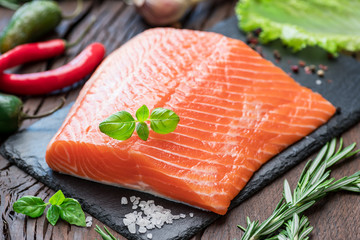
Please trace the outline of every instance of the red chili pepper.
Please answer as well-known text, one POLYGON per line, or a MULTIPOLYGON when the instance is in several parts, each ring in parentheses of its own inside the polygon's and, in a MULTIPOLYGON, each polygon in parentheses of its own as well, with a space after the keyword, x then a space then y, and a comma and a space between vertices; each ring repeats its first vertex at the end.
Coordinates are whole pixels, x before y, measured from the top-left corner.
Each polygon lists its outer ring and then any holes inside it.
POLYGON ((56 69, 38 73, 20 74, 9 74, 3 73, 0 77, 0 90, 8 93, 24 95, 32 95, 45 94, 71 85, 80 80, 92 72, 99 64, 102 60, 105 54, 105 49, 103 45, 99 43, 93 43, 86 48, 75 58, 67 64, 56 69))
POLYGON ((48 41, 36 43, 32 43, 20 45, 0 56, 0 72, 13 67, 29 62, 41 60, 51 58, 57 56, 65 52, 67 45, 66 40, 58 39, 48 41))

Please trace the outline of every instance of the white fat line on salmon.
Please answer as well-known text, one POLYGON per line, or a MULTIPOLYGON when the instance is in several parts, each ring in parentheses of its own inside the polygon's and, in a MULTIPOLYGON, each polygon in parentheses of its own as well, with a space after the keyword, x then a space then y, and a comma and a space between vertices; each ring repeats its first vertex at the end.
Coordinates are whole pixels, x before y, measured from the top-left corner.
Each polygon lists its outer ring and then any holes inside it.
MULTIPOLYGON (((279 76, 278 78, 270 79, 271 78, 266 79, 260 78, 253 78, 255 77, 250 78, 240 75, 233 75, 225 74, 226 78, 229 79, 228 81, 237 79, 245 81, 255 82, 272 83, 283 84, 296 83, 293 85, 298 85, 296 82, 291 79, 291 82, 289 79, 291 78, 286 75, 282 75, 278 74, 279 76), (278 80, 282 78, 285 78, 285 80, 278 80), (280 76, 281 78, 279 78, 280 76)), ((220 79, 224 77, 224 74, 220 74, 212 72, 213 73, 209 73, 206 75, 213 77, 213 76, 217 77, 221 78, 220 79)))
MULTIPOLYGON (((249 130, 249 128, 245 127, 243 126, 245 125, 237 125, 235 128, 233 125, 229 124, 223 124, 206 121, 205 119, 201 119, 193 118, 185 116, 182 116, 182 122, 184 122, 184 119, 190 120, 196 122, 202 123, 206 123, 211 126, 209 126, 205 127, 198 125, 192 124, 192 126, 197 127, 193 129, 208 131, 210 127, 219 127, 217 126, 225 127, 229 127, 234 130, 249 130)), ((242 135, 236 134, 234 134, 230 132, 224 132, 214 131, 215 134, 226 134, 226 136, 238 137, 242 135)), ((260 130, 259 134, 266 133, 275 133, 262 129, 251 128, 251 130, 260 130)), ((191 126, 184 124, 178 124, 178 126, 187 127, 191 127, 191 126)), ((257 138, 252 138, 248 136, 241 136, 243 137, 252 140, 256 139, 257 138)), ((286 133, 282 135, 294 135, 299 136, 297 135, 292 133, 286 134, 286 133)), ((278 143, 277 145, 283 146, 287 146, 287 144, 282 144, 278 143)), ((229 141, 234 143, 237 141, 229 141)), ((190 135, 183 135, 185 136, 189 136, 190 138, 190 135)))
MULTIPOLYGON (((231 111, 228 116, 233 115, 232 112, 237 113, 244 113, 246 114, 242 114, 236 118, 240 120, 242 119, 249 120, 247 119, 259 120, 260 117, 261 122, 271 122, 276 123, 285 124, 289 126, 294 126, 313 129, 317 128, 317 126, 308 124, 309 125, 297 124, 299 123, 294 123, 293 124, 293 119, 289 119, 289 115, 285 115, 278 113, 277 114, 277 109, 271 110, 252 110, 233 108, 226 108, 221 106, 205 103, 199 102, 195 102, 197 103, 192 103, 191 103, 193 107, 196 104, 200 106, 196 109, 191 109, 190 106, 186 109, 192 110, 196 110, 201 109, 201 106, 208 106, 212 108, 221 109, 227 111, 231 111), (292 122, 292 123, 283 120, 277 121, 269 120, 269 115, 273 117, 274 114, 278 116, 286 116, 286 120, 287 119, 292 122)), ((212 112, 205 112, 211 114, 215 114, 212 112)))
MULTIPOLYGON (((257 96, 270 97, 276 98, 281 100, 282 99, 286 99, 284 98, 278 97, 278 95, 268 95, 251 93, 247 93, 245 92, 240 94, 240 92, 234 92, 226 90, 222 90, 210 88, 202 87, 197 87, 193 89, 199 89, 201 90, 206 89, 210 89, 214 92, 224 93, 228 93, 236 95, 243 97, 242 98, 250 96, 251 97, 257 96)), ((296 108, 304 109, 308 109, 312 111, 316 111, 320 112, 325 113, 330 116, 331 115, 333 115, 328 111, 322 110, 324 109, 310 107, 302 106, 296 106, 296 108)), ((309 101, 308 99, 306 100, 304 99, 303 103, 308 103, 308 105, 314 104, 319 105, 319 104, 327 106, 330 106, 330 104, 326 104, 325 102, 319 101, 309 101)), ((303 100, 303 99, 299 97, 295 100, 303 100)), ((295 102, 290 102, 286 104, 290 104, 295 102)))
MULTIPOLYGON (((145 148, 149 148, 157 150, 161 152, 165 152, 176 157, 184 158, 188 159, 192 161, 196 161, 207 164, 210 164, 221 167, 228 167, 230 168, 235 166, 240 167, 244 166, 242 165, 244 164, 235 164, 236 160, 237 159, 243 157, 248 160, 249 158, 244 156, 240 154, 233 158, 234 161, 230 164, 225 164, 224 162, 218 161, 217 160, 217 159, 221 160, 220 159, 224 158, 224 156, 219 156, 214 153, 211 153, 216 157, 211 159, 203 158, 199 158, 187 155, 181 154, 180 152, 168 151, 158 147, 150 146, 143 144, 139 144, 145 148)), ((188 170, 192 170, 191 168, 187 168, 187 165, 181 165, 174 163, 176 160, 172 160, 174 162, 168 161, 166 161, 174 165, 175 166, 183 168, 188 170)), ((263 164, 260 160, 254 159, 250 159, 257 162, 263 164)), ((209 172, 207 170, 203 170, 204 174, 209 172)), ((228 154, 229 157, 233 154, 228 154)), ((150 156, 154 156, 155 155, 151 155, 147 154, 150 156)))
MULTIPOLYGON (((226 155, 227 156, 231 156, 236 153, 236 156, 240 156, 246 158, 250 157, 249 156, 242 154, 237 151, 232 153, 233 154, 229 154, 229 150, 224 148, 224 151, 217 150, 216 153, 207 151, 206 149, 192 147, 191 145, 188 145, 178 142, 167 140, 166 139, 153 137, 153 139, 160 140, 160 141, 170 143, 177 146, 195 150, 203 152, 209 154, 214 155, 219 157, 218 154, 226 155)), ((224 145, 224 147, 228 148, 229 144, 235 147, 239 147, 239 142, 235 142, 232 144, 226 142, 225 144, 223 141, 216 142, 218 141, 206 141, 207 146, 211 146, 212 145, 214 146, 220 144, 224 145), (210 145, 207 143, 211 143, 210 145)), ((254 150, 255 153, 262 153, 267 154, 272 156, 276 153, 272 152, 268 152, 258 148, 253 148, 248 146, 243 148, 246 149, 254 150)), ((177 135, 182 136, 189 138, 194 139, 195 137, 184 135, 177 133, 177 135)), ((196 138, 202 145, 204 145, 204 141, 205 140, 196 138)), ((272 144, 270 143, 265 146, 274 145, 278 145, 279 147, 279 144, 272 144)), ((246 139, 245 136, 244 139, 246 139)))
POLYGON ((257 52, 253 50, 248 46, 245 43, 241 42, 245 45, 240 46, 239 43, 229 44, 228 44, 231 48, 231 50, 241 50, 241 52, 237 51, 230 51, 229 54, 233 54, 237 56, 247 56, 259 59, 263 59, 264 60, 257 52), (244 53, 245 54, 240 54, 240 53, 244 53))
MULTIPOLYGON (((269 129, 255 128, 250 128, 253 129, 260 130, 265 132, 268 133, 273 133, 279 135, 284 135, 295 136, 299 136, 303 137, 305 135, 297 132, 293 133, 289 132, 282 132, 270 131, 269 129)), ((244 129, 244 126, 248 126, 245 124, 241 124, 243 125, 239 125, 237 126, 241 129, 244 129)), ((196 112, 195 110, 191 110, 184 108, 177 107, 178 109, 182 109, 191 111, 195 111, 196 112)), ((185 126, 183 125, 179 123, 178 126, 185 126)), ((177 134, 177 132, 173 132, 172 134, 177 134)), ((198 113, 200 113, 199 111, 198 113)), ((202 111, 201 113, 203 113, 202 111)), ((239 120, 238 118, 237 120, 239 120)), ((187 127, 189 127, 188 125, 187 127)), ((195 129, 197 129, 196 127, 195 129)))
MULTIPOLYGON (((223 166, 239 170, 242 168, 247 170, 253 173, 254 171, 255 170, 245 167, 245 165, 238 159, 242 159, 245 161, 253 161, 263 166, 264 162, 257 159, 247 157, 243 157, 239 153, 239 155, 236 159, 235 157, 231 164, 225 164, 221 162, 208 161, 204 161, 204 159, 201 159, 193 157, 172 152, 168 152, 170 156, 171 155, 178 156, 182 158, 189 158, 190 160, 194 160, 199 161, 205 163, 216 165, 223 167, 223 166), (240 164, 235 162, 240 161, 240 164)), ((186 166, 182 165, 176 164, 172 162, 171 164, 172 166, 187 170, 192 171, 195 169, 199 172, 209 173, 209 171, 205 170, 199 169, 193 166, 190 168, 186 166)), ((163 151, 164 150, 156 148, 152 146, 148 148, 150 148, 159 150, 163 151)), ((148 156, 152 158, 157 158, 153 155, 151 155, 147 154, 148 156)), ((170 163, 169 161, 165 161, 165 162, 170 163)), ((271 154, 270 158, 274 154, 271 154)), ((244 181, 246 180, 242 178, 244 181)), ((221 157, 218 158, 221 159, 221 157)))
MULTIPOLYGON (((201 138, 199 138, 195 135, 187 135, 176 132, 175 135, 182 136, 186 138, 190 138, 190 140, 195 139, 200 143, 203 145, 210 147, 214 147, 217 145, 221 144, 225 146, 226 147, 231 146, 238 147, 240 143, 240 139, 243 140, 248 140, 251 142, 257 141, 261 145, 262 141, 255 138, 251 138, 247 136, 243 136, 234 134, 233 133, 231 137, 233 137, 239 140, 232 141, 228 138, 227 137, 229 134, 217 133, 212 135, 217 139, 221 138, 217 135, 224 135, 225 137, 225 138, 218 141, 211 140, 209 139, 205 140, 201 138)), ((274 154, 274 152, 268 152, 263 150, 259 148, 254 148, 247 146, 243 148, 246 149, 250 149, 256 151, 254 152, 269 154, 274 154)), ((175 142, 154 137, 153 138, 153 139, 157 139, 166 142, 176 143, 180 144, 180 138, 179 140, 178 138, 179 142, 175 142)), ((284 144, 272 143, 267 143, 267 145, 279 146, 281 146, 279 147, 288 146, 284 144)), ((216 153, 218 153, 227 154, 228 156, 229 149, 227 149, 223 151, 217 150, 216 153)), ((184 144, 179 145, 181 146, 185 146, 189 147, 191 146, 184 144)), ((193 128, 193 130, 198 130, 197 128, 193 128)), ((202 131, 206 133, 208 131, 202 131)), ((204 148, 203 150, 207 152, 204 148)), ((197 148, 195 149, 199 149, 201 148, 197 148)))
MULTIPOLYGON (((279 96, 278 92, 279 93, 290 92, 294 92, 298 94, 299 92, 292 89, 285 91, 283 91, 279 89, 274 88, 273 91, 269 92, 266 94, 262 93, 260 94, 255 91, 251 92, 239 91, 232 91, 228 89, 221 88, 221 89, 214 88, 214 86, 210 87, 206 86, 197 86, 197 84, 195 84, 194 89, 198 89, 202 90, 204 89, 208 89, 214 92, 225 93, 230 93, 236 96, 239 96, 240 98, 241 99, 247 96, 253 96, 258 97, 256 96, 265 97, 272 97, 280 100, 289 101, 289 98, 285 96, 279 96)), ((315 98, 313 102, 310 98, 309 100, 308 98, 309 94, 303 88, 302 94, 297 96, 296 97, 297 100, 302 100, 302 101, 311 103, 314 102, 320 104, 324 105, 329 106, 329 104, 326 100, 322 99, 315 98)), ((251 90, 255 88, 247 85, 245 85, 245 88, 249 88, 251 90)), ((228 87, 228 84, 226 82, 219 84, 228 87)), ((201 81, 200 80, 206 82, 206 79, 203 79, 199 78, 199 83, 201 81)), ((262 88, 266 90, 271 88, 262 88)), ((186 97, 186 93, 184 91, 185 95, 186 97)), ((291 100, 294 101, 294 99, 291 100)))
MULTIPOLYGON (((195 180, 191 177, 195 176, 198 177, 203 177, 204 174, 194 174, 190 175, 189 173, 182 173, 182 176, 180 177, 177 175, 170 174, 170 172, 167 172, 166 175, 169 179, 170 178, 187 182, 188 184, 191 183, 201 189, 192 189, 192 190, 185 188, 185 189, 180 186, 176 186, 178 187, 188 191, 195 191, 189 193, 195 193, 200 196, 212 198, 216 196, 224 196, 227 198, 229 193, 226 189, 229 187, 233 187, 234 182, 218 182, 214 183, 214 180, 205 180, 203 179, 199 180, 195 180), (218 188, 215 188, 220 186, 221 190, 220 192, 218 188), (190 177, 185 177, 185 176, 189 176, 190 177), (208 192, 211 190, 211 193, 208 192)), ((168 186, 172 187, 174 186, 167 181, 161 181, 159 178, 149 177, 146 179, 150 180, 152 179, 162 183, 168 186)), ((155 157, 149 156, 152 160, 156 162, 157 158, 155 157)), ((157 169, 155 169, 146 167, 144 167, 153 171, 157 171, 157 169)), ((191 172, 193 171, 188 171, 191 172)))
MULTIPOLYGON (((292 127, 307 129, 315 129, 318 127, 314 125, 306 125, 294 123, 290 123, 286 121, 279 120, 277 121, 269 120, 269 116, 265 115, 264 116, 260 115, 255 116, 247 114, 246 113, 246 117, 244 116, 239 116, 238 120, 231 123, 234 124, 230 127, 233 129, 238 129, 238 127, 244 126, 241 124, 240 126, 239 124, 235 125, 235 123, 242 123, 247 122, 245 123, 250 124, 250 127, 252 127, 256 124, 262 124, 267 123, 280 125, 284 125, 292 127)), ((180 126, 188 127, 188 125, 182 124, 177 125, 180 126)), ((290 122, 293 119, 289 119, 290 122)), ((223 133, 221 132, 215 132, 218 133, 223 133)), ((249 112, 244 112, 247 113, 249 112)), ((275 114, 278 115, 280 114, 275 114)), ((251 128, 254 129, 256 128, 251 128)))
MULTIPOLYGON (((242 96, 243 98, 247 96, 251 96, 270 97, 278 99, 283 99, 284 101, 293 102, 295 99, 290 99, 293 101, 289 101, 289 98, 285 96, 281 97, 280 95, 284 95, 285 92, 288 96, 294 93, 298 94, 299 92, 292 89, 287 90, 281 89, 272 88, 260 87, 245 86, 243 90, 244 91, 232 91, 228 89, 225 89, 223 87, 219 86, 217 86, 221 89, 215 88, 216 86, 212 86, 210 83, 210 86, 203 86, 205 85, 191 87, 194 89, 202 89, 200 90, 207 89, 222 93, 230 93, 235 95, 242 96), (257 90, 273 90, 265 94, 261 93, 261 94, 257 93, 256 89, 257 90), (252 91, 247 91, 250 90, 252 91)), ((307 95, 305 91, 303 95, 297 96, 296 95, 296 100, 301 100, 304 102, 312 103, 316 103, 324 105, 329 106, 329 103, 325 101, 321 101, 316 99, 313 102, 312 100, 307 98, 308 94, 307 95)), ((228 88, 226 83, 222 84, 223 85, 224 85, 228 88)))
MULTIPOLYGON (((227 116, 226 117, 237 121, 234 121, 238 123, 244 122, 245 123, 254 125, 255 124, 262 123, 260 124, 267 123, 271 123, 281 125, 285 125, 287 126, 300 128, 307 129, 313 129, 317 128, 313 125, 304 125, 287 123, 287 122, 276 121, 265 119, 269 116, 264 116, 260 119, 256 118, 244 117, 246 116, 238 117, 239 118, 235 117, 227 116)), ((180 109, 202 113, 214 116, 220 116, 210 112, 202 111, 201 111, 197 109, 193 109, 178 107, 177 105, 177 107, 173 109, 180 109)), ((179 126, 182 126, 187 127, 189 126, 185 126, 180 123, 179 122, 179 126)), ((234 125, 237 126, 244 126, 242 125, 234 125)), ((267 131, 270 132, 272 131, 267 131)))
POLYGON ((274 65, 268 63, 263 61, 264 60, 260 59, 259 60, 258 62, 254 61, 243 61, 243 59, 239 60, 231 60, 225 59, 225 62, 228 63, 236 64, 239 63, 241 65, 249 66, 264 67, 273 67, 274 65), (268 64, 263 64, 266 63, 268 64))
MULTIPOLYGON (((237 103, 245 105, 245 104, 248 105, 256 107, 258 105, 259 105, 258 101, 251 101, 241 100, 243 101, 230 100, 223 98, 218 97, 214 95, 196 94, 194 92, 193 97, 198 97, 206 99, 212 99, 222 101, 229 102, 229 104, 233 103, 237 103)), ((261 102, 262 107, 263 106, 270 106, 275 108, 279 108, 280 107, 283 109, 299 109, 309 111, 320 112, 322 112, 317 110, 317 108, 308 108, 304 106, 296 106, 296 108, 292 107, 291 106, 287 104, 277 105, 265 102, 265 103, 261 102)), ((322 121, 320 122, 324 122, 326 121, 322 118, 315 117, 311 116, 304 116, 298 117, 297 115, 276 113, 285 116, 297 118, 302 119, 316 119, 322 121)), ((197 98, 193 99, 197 101, 195 102, 199 102, 203 103, 202 101, 197 98)), ((313 103, 318 103, 315 101, 313 101, 313 103)), ((270 99, 274 97, 268 97, 270 99)), ((327 107, 330 104, 326 104, 327 107)))
MULTIPOLYGON (((253 81, 251 84, 245 84, 235 83, 227 81, 219 81, 207 78, 196 77, 195 79, 197 83, 203 83, 207 84, 211 86, 220 86, 229 88, 232 87, 244 88, 244 90, 248 89, 265 90, 283 91, 286 92, 294 92, 298 93, 299 92, 294 90, 294 84, 288 83, 290 84, 279 84, 274 87, 273 86, 275 85, 268 82, 263 82, 261 83, 265 83, 264 86, 259 85, 261 84, 253 85, 253 81)), ((242 80, 245 81, 249 81, 247 80, 242 80)))
POLYGON ((256 86, 263 85, 267 86, 272 85, 279 86, 280 84, 280 88, 287 86, 294 87, 298 87, 296 82, 288 81, 289 80, 280 81, 272 80, 254 79, 248 78, 241 76, 225 75, 226 78, 225 80, 223 74, 211 73, 205 75, 197 77, 198 80, 205 80, 209 82, 209 83, 213 82, 226 85, 227 86, 250 86, 248 85, 254 86, 255 81, 256 82, 256 86), (221 80, 222 81, 217 81, 217 80, 221 80), (242 83, 241 85, 239 84, 242 83))
MULTIPOLYGON (((284 74, 286 74, 282 71, 275 72, 259 71, 250 70, 242 68, 236 68, 227 66, 226 68, 220 66, 212 65, 208 65, 207 67, 211 70, 217 70, 215 69, 224 70, 224 75, 227 75, 230 70, 233 73, 239 73, 239 75, 245 73, 249 73, 254 75, 257 76, 265 75, 278 76, 284 77, 284 74)), ((269 69, 273 69, 275 68, 269 67, 269 69)), ((210 72, 209 74, 210 76, 212 72, 210 72)))
MULTIPOLYGON (((292 118, 292 120, 295 119, 299 121, 303 121, 304 119, 313 120, 317 120, 323 123, 326 121, 323 118, 311 116, 302 116, 291 114, 286 114, 286 111, 285 113, 279 112, 279 109, 275 109, 276 108, 280 108, 280 110, 285 110, 287 109, 296 110, 297 113, 300 108, 300 110, 304 110, 308 112, 308 114, 311 114, 311 112, 319 112, 305 107, 300 107, 296 108, 296 109, 288 105, 283 105, 279 106, 271 105, 269 104, 268 106, 275 108, 272 110, 271 114, 275 114, 277 116, 283 116, 287 118, 292 118)), ((232 110, 236 110, 239 112, 250 113, 255 115, 255 113, 270 113, 270 111, 265 109, 259 110, 253 109, 229 108, 232 110)), ((241 103, 245 103, 244 105, 252 106, 256 107, 258 103, 252 102, 247 102, 243 101, 245 102, 239 102, 241 105, 241 103)), ((210 101, 206 101, 204 100, 202 101, 197 98, 194 99, 196 99, 196 103, 202 103, 206 104, 210 101)), ((199 118, 198 121, 203 121, 204 119, 199 118)), ((210 105, 213 106, 219 106, 217 105, 210 105)), ((267 106, 267 104, 262 105, 267 106)), ((213 98, 216 100, 216 97, 213 98)))
MULTIPOLYGON (((211 201, 213 205, 210 207, 217 209, 218 209, 217 205, 219 205, 219 209, 224 208, 224 205, 228 205, 225 202, 225 204, 220 202, 220 203, 216 200, 214 199, 224 197, 226 202, 227 200, 230 204, 231 199, 236 196, 230 196, 228 192, 229 187, 230 188, 234 188, 236 189, 233 184, 235 183, 231 182, 225 182, 219 183, 216 185, 218 188, 212 188, 213 184, 212 185, 206 184, 201 184, 206 181, 195 181, 192 179, 187 182, 194 182, 192 188, 192 189, 180 187, 183 190, 189 194, 195 194, 196 197, 200 197, 203 201, 211 201), (221 189, 221 191, 219 191, 219 186, 221 189), (215 202, 217 201, 218 203, 215 202)), ((149 178, 149 180, 154 181, 158 181, 163 184, 171 188, 174 186, 167 181, 161 181, 160 182, 158 178, 149 178)), ((177 180, 180 179, 180 183, 183 179, 187 180, 184 178, 178 178, 177 176, 167 175, 167 176, 177 180)), ((177 201, 170 198, 166 198, 172 200, 176 202, 177 201)), ((190 205, 185 202, 182 202, 190 206, 193 206, 191 205, 190 205)), ((201 203, 196 201, 195 201, 195 203, 201 203)), ((159 196, 162 197, 161 193, 159 196)), ((157 194, 159 193, 155 194, 153 195, 159 195, 157 194)), ((202 209, 201 206, 200 209, 202 209)))

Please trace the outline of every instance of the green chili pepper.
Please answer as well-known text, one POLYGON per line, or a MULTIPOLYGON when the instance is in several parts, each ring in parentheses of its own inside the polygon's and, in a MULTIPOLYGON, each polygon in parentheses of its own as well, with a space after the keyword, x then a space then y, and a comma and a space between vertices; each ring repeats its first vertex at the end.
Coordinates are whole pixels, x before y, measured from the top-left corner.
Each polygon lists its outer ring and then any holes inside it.
POLYGON ((28 115, 22 111, 23 107, 23 103, 21 99, 13 95, 4 94, 0 93, 0 135, 5 134, 10 134, 18 130, 24 120, 28 119, 32 119, 44 117, 49 115, 53 113, 59 109, 64 105, 65 101, 63 97, 60 105, 54 109, 44 114, 34 116, 28 115))

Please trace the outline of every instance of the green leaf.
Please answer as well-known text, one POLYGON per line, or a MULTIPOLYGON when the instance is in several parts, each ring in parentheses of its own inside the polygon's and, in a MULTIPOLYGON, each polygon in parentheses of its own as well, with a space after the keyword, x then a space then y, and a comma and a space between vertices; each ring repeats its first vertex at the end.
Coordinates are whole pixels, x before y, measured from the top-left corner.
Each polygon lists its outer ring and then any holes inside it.
POLYGON ((327 152, 329 147, 329 143, 326 143, 322 148, 316 157, 312 162, 311 160, 311 164, 308 170, 310 176, 312 176, 313 172, 317 169, 324 158, 327 152))
POLYGON ((81 206, 77 200, 70 198, 66 198, 60 206, 60 217, 64 220, 71 224, 73 224, 79 226, 86 226, 85 215, 81 207, 81 206))
POLYGON ((265 229, 267 230, 265 230, 260 234, 263 235, 267 235, 274 232, 282 226, 284 222, 285 221, 281 220, 277 222, 276 221, 273 225, 269 225, 271 226, 265 229))
POLYGON ((60 205, 65 199, 65 197, 61 190, 58 190, 49 200, 49 202, 53 205, 60 205))
POLYGON ((240 21, 239 26, 245 31, 251 31, 261 27, 260 40, 265 43, 280 38, 283 43, 291 47, 296 51, 300 50, 308 46, 318 46, 334 54, 342 50, 346 50, 354 52, 360 50, 360 1, 346 0, 329 0, 325 1, 319 0, 284 0, 280 1, 276 0, 240 0, 236 7, 236 12, 240 21))
POLYGON ((125 111, 121 111, 112 115, 102 122, 99 124, 100 131, 104 133, 112 138, 119 140, 126 140, 131 137, 135 129, 135 120, 131 115, 131 114, 125 111))
POLYGON ((147 120, 149 116, 149 110, 147 106, 145 105, 142 106, 138 109, 136 113, 136 117, 138 121, 143 122, 147 120))
POLYGON ((284 197, 287 203, 292 203, 292 196, 290 187, 288 182, 285 178, 284 183, 284 197))
POLYGON ((13 208, 15 212, 24 214, 30 217, 34 218, 38 217, 42 215, 47 205, 41 198, 32 196, 24 196, 16 201, 13 205, 13 208))
POLYGON ((148 138, 149 134, 149 130, 148 125, 144 122, 139 122, 136 127, 136 131, 138 135, 142 140, 146 141, 148 138))
POLYGON ((174 112, 172 110, 161 108, 157 108, 152 111, 152 112, 150 116, 150 122, 151 120, 150 126, 152 130, 158 133, 163 134, 167 134, 174 131, 176 128, 180 120, 179 116, 174 112))
POLYGON ((352 156, 352 150, 356 147, 356 143, 353 143, 342 150, 336 155, 333 156, 327 160, 327 165, 328 169, 330 167, 339 161, 345 158, 349 157, 349 155, 352 156))
POLYGON ((56 205, 51 205, 47 212, 46 217, 50 223, 54 226, 55 226, 60 216, 60 208, 56 205))

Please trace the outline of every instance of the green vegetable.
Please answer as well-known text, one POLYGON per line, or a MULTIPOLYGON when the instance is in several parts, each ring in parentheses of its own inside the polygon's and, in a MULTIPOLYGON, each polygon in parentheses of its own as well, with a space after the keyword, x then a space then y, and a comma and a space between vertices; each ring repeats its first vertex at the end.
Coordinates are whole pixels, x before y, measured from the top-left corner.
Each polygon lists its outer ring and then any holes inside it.
POLYGON ((54 194, 49 200, 49 203, 53 205, 60 205, 64 202, 65 198, 65 197, 61 190, 60 190, 54 194))
POLYGON ((46 217, 50 223, 54 226, 55 226, 60 216, 60 209, 57 205, 54 205, 50 206, 50 207, 47 212, 46 217))
POLYGON ((18 97, 10 95, 4 94, 0 94, 0 134, 5 134, 15 132, 19 127, 20 126, 23 119, 22 118, 23 113, 22 112, 23 103, 22 102, 18 97))
POLYGON ((149 116, 150 113, 149 110, 146 105, 144 105, 140 107, 136 112, 136 118, 139 120, 137 121, 143 122, 147 120, 149 116))
POLYGON ((150 116, 150 126, 152 130, 158 133, 165 134, 167 134, 174 131, 179 121, 179 117, 172 111, 167 109, 161 108, 158 108, 154 109, 150 116))
POLYGON ((51 31, 61 22, 62 18, 61 10, 57 3, 53 1, 34 1, 25 4, 17 10, 11 19, 9 23, 2 33, 0 37, 0 52, 3 53, 19 45, 26 43, 35 41, 39 39, 51 31))
POLYGON ((55 1, 47 0, 40 0, 26 3, 17 10, 12 17, 9 23, 0 35, 0 52, 4 53, 17 46, 23 44, 36 41, 48 33, 52 31, 58 26, 62 19, 66 19, 75 17, 82 11, 82 0, 78 0, 77 8, 71 16, 63 16, 60 7, 55 1))
POLYGON ((101 132, 102 132, 115 139, 121 140, 125 140, 131 137, 135 129, 136 122, 135 120, 131 115, 131 114, 125 111, 121 111, 114 114, 109 117, 99 125, 101 132))
POLYGON ((103 239, 104 240, 117 240, 104 225, 104 228, 106 232, 106 234, 97 224, 96 226, 95 231, 100 234, 103 239))
POLYGON ((291 0, 284 0, 280 1, 274 0, 240 0, 236 7, 236 12, 239 19, 239 27, 245 31, 251 31, 261 27, 260 40, 265 43, 279 38, 287 45, 291 47, 296 51, 300 50, 308 46, 318 46, 335 55, 341 50, 356 51, 360 51, 360 1, 346 0, 341 1, 335 0, 299 0, 295 1, 291 0))
POLYGON ((134 119, 131 114, 125 111, 121 111, 114 114, 109 117, 99 124, 100 131, 113 138, 119 140, 125 140, 129 139, 132 135, 135 129, 138 135, 142 140, 147 141, 149 134, 149 130, 148 125, 144 122, 149 121, 151 129, 156 132, 162 134, 167 134, 175 130, 180 119, 178 115, 169 109, 159 108, 154 109, 150 115, 149 110, 146 105, 142 105, 136 112, 136 116, 137 120, 134 119))
POLYGON ((77 200, 69 198, 66 198, 60 206, 60 217, 64 220, 72 224, 79 226, 86 226, 85 215, 81 207, 81 206, 77 200))
POLYGON ((15 212, 24 214, 31 217, 35 218, 41 216, 45 210, 47 205, 51 205, 47 211, 46 217, 51 224, 55 225, 60 217, 64 220, 72 224, 79 226, 86 226, 85 215, 78 201, 74 199, 65 197, 61 190, 59 190, 50 198, 48 203, 45 203, 41 198, 32 196, 25 196, 19 199, 13 204, 13 208, 15 212))
MULTIPOLYGON (((291 225, 291 222, 285 223, 295 214, 299 215, 309 208, 318 200, 325 196, 327 193, 340 190, 350 191, 360 193, 360 170, 351 176, 346 176, 334 182, 334 178, 330 178, 330 170, 326 170, 341 160, 351 157, 360 151, 360 150, 354 151, 353 150, 357 144, 354 143, 342 150, 342 138, 340 141, 340 146, 336 152, 336 139, 334 139, 329 143, 328 143, 322 148, 317 156, 314 160, 307 163, 300 177, 296 187, 292 193, 287 180, 284 181, 284 186, 283 197, 276 207, 272 215, 266 220, 260 224, 259 221, 252 221, 247 217, 247 229, 241 226, 237 226, 245 232, 241 240, 264 239, 271 237, 274 237, 270 239, 278 239, 273 236, 277 230, 284 226, 284 224, 291 225)), ((310 227, 305 226, 304 232, 309 231, 310 227)))
POLYGON ((139 122, 136 127, 136 131, 138 135, 142 140, 146 141, 148 138, 149 134, 149 130, 148 125, 144 122, 139 122))
POLYGON ((35 116, 28 115, 23 112, 22 113, 23 103, 20 98, 12 95, 4 94, 0 93, 0 135, 5 134, 9 134, 15 132, 20 126, 23 120, 39 118, 47 116, 53 113, 62 107, 66 100, 62 98, 62 102, 59 106, 47 113, 35 116))
POLYGON ((13 208, 15 212, 22 213, 33 218, 34 218, 38 217, 42 215, 47 205, 41 198, 37 197, 30 196, 26 196, 21 198, 13 204, 13 208))

